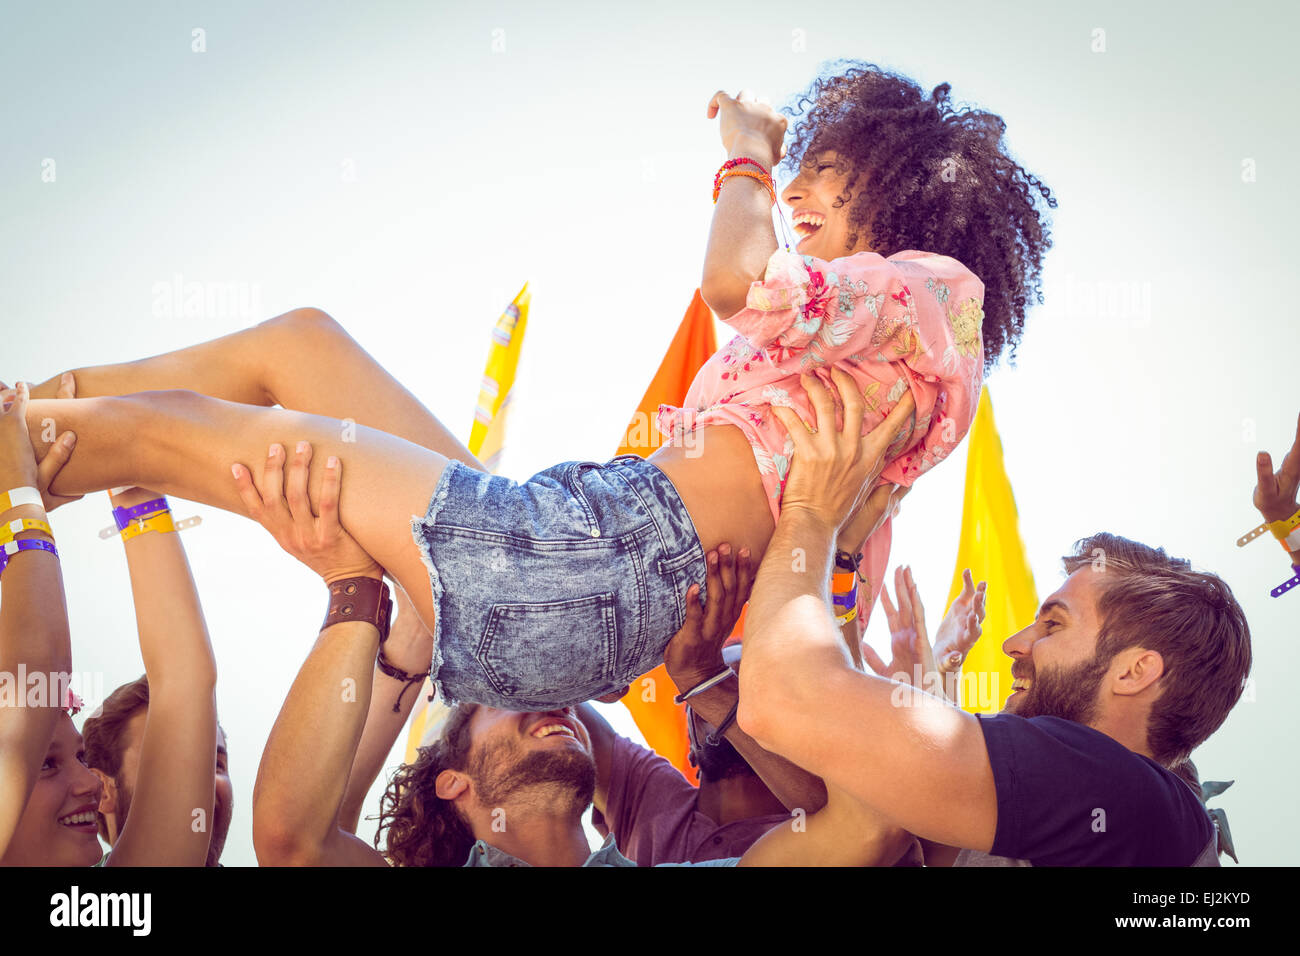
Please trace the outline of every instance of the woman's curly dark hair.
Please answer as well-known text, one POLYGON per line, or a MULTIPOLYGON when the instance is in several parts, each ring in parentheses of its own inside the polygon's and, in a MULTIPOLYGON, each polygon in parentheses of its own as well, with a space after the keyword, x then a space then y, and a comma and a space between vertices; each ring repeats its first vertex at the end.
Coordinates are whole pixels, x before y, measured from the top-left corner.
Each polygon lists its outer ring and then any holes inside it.
POLYGON ((850 244, 866 231, 876 252, 886 257, 903 250, 914 249, 954 257, 985 283, 983 334, 986 372, 1005 350, 1013 360, 1030 300, 1042 303, 1040 280, 1042 260, 1051 243, 1049 228, 1037 209, 1039 196, 1053 209, 1058 203, 1046 186, 1007 155, 1002 139, 1006 126, 998 115, 970 108, 956 109, 949 102, 950 84, 942 83, 928 97, 914 81, 867 63, 841 60, 820 76, 786 113, 802 117, 795 123, 785 162, 792 173, 828 149, 839 155, 839 171, 848 173, 845 193, 836 201, 836 208, 849 204, 850 244))
POLYGON ((439 798, 435 791, 437 777, 444 769, 466 770, 471 742, 468 723, 479 705, 464 702, 453 708, 441 737, 430 746, 419 748, 417 760, 412 764, 405 764, 394 774, 381 801, 379 824, 373 843, 379 848, 380 836, 387 830, 386 858, 395 866, 463 866, 475 840, 470 828, 451 802, 439 798))

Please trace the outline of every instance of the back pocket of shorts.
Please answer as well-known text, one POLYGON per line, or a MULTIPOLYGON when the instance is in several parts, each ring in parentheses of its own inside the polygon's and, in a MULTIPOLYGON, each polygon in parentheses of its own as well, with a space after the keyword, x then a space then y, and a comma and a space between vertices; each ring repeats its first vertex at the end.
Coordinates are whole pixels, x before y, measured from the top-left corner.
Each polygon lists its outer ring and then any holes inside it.
POLYGON ((615 667, 618 644, 615 597, 611 592, 578 599, 532 604, 497 604, 492 607, 474 656, 491 685, 502 695, 527 698, 550 697, 557 691, 602 686, 609 682, 615 667))

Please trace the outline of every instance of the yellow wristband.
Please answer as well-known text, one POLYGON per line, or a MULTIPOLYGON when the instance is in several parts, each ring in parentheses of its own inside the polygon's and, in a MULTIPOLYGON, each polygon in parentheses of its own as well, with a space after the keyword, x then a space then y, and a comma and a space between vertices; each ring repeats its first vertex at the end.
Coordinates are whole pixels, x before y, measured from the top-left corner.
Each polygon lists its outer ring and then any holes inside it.
POLYGON ((1289 518, 1271 522, 1268 525, 1273 535, 1280 540, 1285 540, 1291 531, 1297 527, 1300 527, 1300 508, 1289 518))
POLYGON ((846 624, 853 621, 857 615, 857 608, 856 605, 843 615, 836 615, 836 621, 841 625, 846 624))
POLYGON ((122 540, 125 542, 150 531, 155 531, 163 533, 176 531, 170 511, 159 511, 146 518, 138 520, 120 532, 122 540))
POLYGON ((35 530, 44 533, 53 539, 52 529, 46 521, 38 519, 15 519, 0 525, 0 545, 7 543, 16 539, 16 535, 21 532, 35 530))

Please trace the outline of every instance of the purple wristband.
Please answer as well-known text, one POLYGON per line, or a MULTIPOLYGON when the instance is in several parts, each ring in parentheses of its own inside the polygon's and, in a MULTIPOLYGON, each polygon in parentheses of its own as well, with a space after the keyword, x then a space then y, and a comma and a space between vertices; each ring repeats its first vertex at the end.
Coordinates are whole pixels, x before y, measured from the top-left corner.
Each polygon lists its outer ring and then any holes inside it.
POLYGON ((1279 597, 1284 593, 1300 585, 1300 565, 1292 565, 1292 569, 1294 573, 1292 577, 1270 591, 1271 597, 1279 597))
POLYGON ((44 539, 24 539, 7 542, 0 550, 0 574, 4 571, 12 555, 22 551, 44 550, 58 557, 58 553, 54 544, 44 539))
POLYGON ((169 505, 165 497, 160 497, 135 506, 127 508, 117 507, 113 508, 113 515, 119 531, 124 530, 137 520, 160 512, 169 510, 169 505))

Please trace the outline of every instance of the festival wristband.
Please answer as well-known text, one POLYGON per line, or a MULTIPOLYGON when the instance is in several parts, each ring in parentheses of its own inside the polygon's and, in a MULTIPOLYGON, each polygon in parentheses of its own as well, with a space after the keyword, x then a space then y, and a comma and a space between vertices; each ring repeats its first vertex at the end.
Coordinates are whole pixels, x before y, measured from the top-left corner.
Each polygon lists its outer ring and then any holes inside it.
POLYGON ((119 531, 125 530, 138 519, 160 512, 169 510, 169 505, 165 497, 160 497, 132 507, 114 507, 112 512, 119 531))
POLYGON ((1237 539, 1237 546, 1242 547, 1270 530, 1278 540, 1284 540, 1295 528, 1300 527, 1300 508, 1289 518, 1276 521, 1262 523, 1237 539))
POLYGON ((716 686, 731 677, 736 676, 731 666, 726 666, 723 671, 697 685, 686 692, 675 696, 674 703, 680 705, 684 703, 689 698, 704 692, 716 686))
POLYGON ((1288 535, 1291 531, 1300 526, 1300 508, 1289 518, 1270 522, 1268 524, 1269 528, 1275 537, 1281 539, 1288 535))
POLYGON ((1270 591, 1271 597, 1279 597, 1284 593, 1300 585, 1300 565, 1291 565, 1294 575, 1289 579, 1270 591))
POLYGON ((1296 527, 1285 537, 1279 537, 1279 540, 1284 549, 1288 554, 1300 551, 1300 527, 1296 527))
POLYGON ((52 529, 46 521, 38 519, 16 519, 0 525, 0 544, 7 543, 16 539, 16 535, 24 531, 39 531, 53 538, 52 529))
MULTIPOLYGON (((856 590, 843 594, 832 594, 833 605, 838 609, 845 609, 856 606, 857 600, 857 591, 856 590)), ((839 610, 839 613, 845 613, 845 610, 839 610)))
POLYGON ((29 539, 18 541, 11 541, 4 544, 0 549, 0 575, 5 570, 12 556, 20 552, 42 550, 52 554, 57 558, 59 554, 53 543, 42 539, 29 539))
POLYGON ((174 532, 176 529, 169 511, 162 511, 145 518, 141 518, 131 525, 120 532, 121 539, 126 542, 145 533, 152 531, 163 533, 174 532))
POLYGON ((836 620, 838 624, 843 625, 851 622, 857 618, 857 608, 855 604, 848 612, 836 616, 836 620))
POLYGON ((337 580, 329 585, 330 601, 321 631, 340 622, 353 621, 372 623, 378 629, 381 643, 388 637, 392 602, 390 590, 382 578, 359 576, 337 580))
POLYGON ((35 487, 27 486, 20 486, 0 494, 0 513, 24 505, 34 505, 40 507, 44 510, 44 504, 39 491, 35 487))

